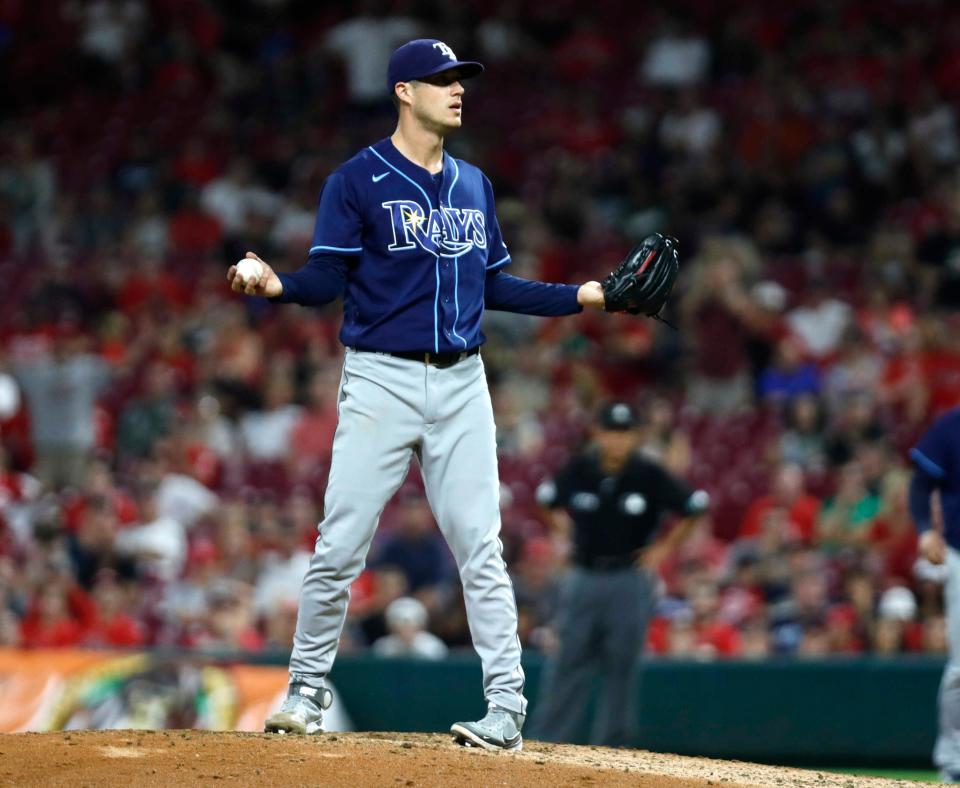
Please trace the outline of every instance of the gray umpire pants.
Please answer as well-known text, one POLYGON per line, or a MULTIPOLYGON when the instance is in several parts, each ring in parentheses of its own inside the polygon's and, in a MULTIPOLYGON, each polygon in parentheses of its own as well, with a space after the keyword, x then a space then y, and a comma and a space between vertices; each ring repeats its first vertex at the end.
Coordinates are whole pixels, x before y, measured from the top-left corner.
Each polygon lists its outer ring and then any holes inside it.
POLYGON ((580 731, 595 676, 599 673, 603 682, 590 739, 590 743, 611 746, 635 746, 638 730, 636 701, 638 669, 648 624, 653 611, 654 585, 650 573, 630 568, 613 571, 592 571, 573 566, 564 578, 557 621, 558 652, 547 659, 530 728, 531 737, 554 742, 573 742, 580 731))
POLYGON ((499 486, 493 413, 482 360, 475 355, 445 369, 390 355, 346 350, 338 403, 339 420, 333 444, 332 462, 315 551, 303 583, 290 666, 291 678, 319 687, 331 669, 346 616, 350 586, 360 574, 381 513, 406 476, 412 455, 419 459, 428 500, 458 566, 473 644, 482 662, 485 700, 514 712, 526 714, 515 596, 502 556, 499 486))
POLYGON ((949 649, 949 657, 941 681, 938 700, 939 714, 939 731, 934 750, 934 762, 940 769, 960 774, 960 552, 948 546, 947 551, 947 579, 944 591, 949 649))

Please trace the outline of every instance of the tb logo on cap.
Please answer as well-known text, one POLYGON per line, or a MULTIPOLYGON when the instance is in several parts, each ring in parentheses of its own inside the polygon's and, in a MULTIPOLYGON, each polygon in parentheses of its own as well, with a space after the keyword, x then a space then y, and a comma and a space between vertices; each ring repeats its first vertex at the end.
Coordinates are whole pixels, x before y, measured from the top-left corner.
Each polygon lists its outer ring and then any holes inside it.
POLYGON ((433 48, 438 48, 444 56, 448 57, 452 61, 456 61, 456 56, 453 51, 449 46, 442 42, 438 42, 432 44, 433 48))

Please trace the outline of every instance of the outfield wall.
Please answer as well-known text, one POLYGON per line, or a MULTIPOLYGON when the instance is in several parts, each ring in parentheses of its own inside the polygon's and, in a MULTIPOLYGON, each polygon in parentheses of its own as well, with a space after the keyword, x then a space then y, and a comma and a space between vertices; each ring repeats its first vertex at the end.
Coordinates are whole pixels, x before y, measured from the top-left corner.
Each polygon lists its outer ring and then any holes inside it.
MULTIPOLYGON (((748 662, 698 662, 650 661, 644 665, 639 691, 641 727, 639 746, 650 750, 782 763, 927 765, 936 732, 935 701, 943 660, 899 656, 894 659, 866 658, 748 662)), ((339 659, 331 676, 358 730, 444 731, 452 721, 482 714, 481 673, 477 660, 459 656, 440 663, 405 660, 384 661, 357 655, 339 659)), ((532 654, 525 661, 530 702, 535 705, 541 661, 532 654)), ((588 742, 588 730, 584 724, 579 743, 588 742)))

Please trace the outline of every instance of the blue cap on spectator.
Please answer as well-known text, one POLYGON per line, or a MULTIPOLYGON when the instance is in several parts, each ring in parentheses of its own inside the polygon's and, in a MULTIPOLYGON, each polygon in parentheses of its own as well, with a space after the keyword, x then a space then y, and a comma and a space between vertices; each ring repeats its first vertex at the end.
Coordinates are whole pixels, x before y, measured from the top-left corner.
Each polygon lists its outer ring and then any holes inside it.
POLYGON ((479 62, 458 60, 452 49, 444 42, 434 39, 415 39, 396 49, 391 56, 388 67, 387 82, 388 92, 392 94, 395 86, 399 82, 408 82, 456 68, 460 70, 463 78, 473 77, 482 72, 484 68, 479 62))

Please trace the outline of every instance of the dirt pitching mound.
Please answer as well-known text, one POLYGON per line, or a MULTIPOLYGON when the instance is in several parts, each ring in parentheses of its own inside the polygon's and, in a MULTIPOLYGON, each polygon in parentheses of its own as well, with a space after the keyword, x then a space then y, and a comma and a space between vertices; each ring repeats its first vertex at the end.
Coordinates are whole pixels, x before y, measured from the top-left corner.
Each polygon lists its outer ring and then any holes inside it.
POLYGON ((879 788, 922 784, 871 778, 855 778, 818 772, 650 753, 643 751, 556 745, 527 740, 521 753, 489 752, 455 746, 446 734, 340 733, 301 737, 226 732, 176 731, 87 731, 0 735, 0 784, 23 786, 149 786, 188 785, 297 786, 304 785, 361 788, 368 786, 535 786, 643 786, 669 788, 711 785, 723 788, 797 786, 815 788, 879 788))

